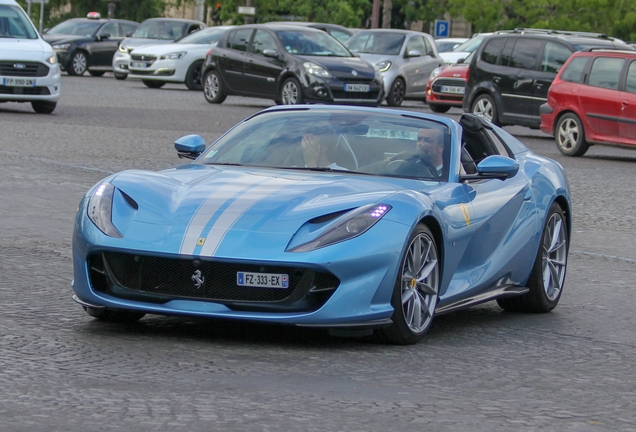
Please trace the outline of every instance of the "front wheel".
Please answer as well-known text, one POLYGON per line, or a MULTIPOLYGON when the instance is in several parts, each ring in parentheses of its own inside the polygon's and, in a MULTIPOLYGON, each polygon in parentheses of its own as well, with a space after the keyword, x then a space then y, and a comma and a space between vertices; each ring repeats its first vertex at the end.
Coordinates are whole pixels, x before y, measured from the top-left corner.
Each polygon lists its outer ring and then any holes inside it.
POLYGON ((94 77, 100 77, 104 75, 106 73, 103 71, 90 71, 89 69, 89 74, 94 77))
POLYGON ((142 80, 142 83, 149 88, 157 89, 163 87, 165 84, 165 82, 158 81, 152 80, 142 80))
POLYGON ((223 87, 221 79, 217 71, 212 70, 206 74, 203 85, 203 91, 205 98, 209 103, 220 104, 226 99, 226 95, 223 90, 223 87))
POLYGON ((560 299, 565 279, 569 242, 567 226, 563 211, 557 203, 552 203, 544 225, 541 242, 527 285, 529 291, 525 294, 516 297, 497 299, 499 306, 508 311, 543 313, 549 312, 555 308, 560 299))
POLYGON ((435 240, 430 230, 427 226, 419 224, 411 235, 402 259, 391 302, 394 309, 391 326, 385 329, 376 330, 377 336, 382 340, 395 344, 403 345, 416 343, 422 339, 432 322, 439 295, 440 275, 439 256, 435 240))
POLYGON ((405 95, 406 88, 405 84, 403 80, 397 77, 392 84, 386 99, 388 105, 394 107, 399 106, 403 103, 405 95))
POLYGON ((33 109, 36 113, 43 114, 49 114, 53 112, 55 110, 56 106, 56 102, 42 101, 32 101, 31 104, 33 109))
POLYGON ((114 72, 114 77, 118 80, 126 80, 126 79, 128 75, 126 74, 125 74, 114 72))
POLYGON ((86 72, 88 65, 88 59, 85 53, 81 51, 78 51, 72 56, 69 69, 67 67, 67 71, 69 75, 77 76, 81 76, 86 72))
POLYGON ((570 156, 583 156, 589 148, 589 144, 585 141, 585 134, 582 123, 577 115, 572 113, 565 113, 559 120, 557 124, 555 136, 555 141, 560 152, 565 155, 570 156))
POLYGON ((283 84, 281 88, 278 100, 282 101, 282 105, 294 105, 303 103, 303 98, 301 89, 299 81, 295 78, 288 78, 283 84))
POLYGON ((186 75, 185 85, 189 90, 193 90, 200 91, 203 89, 202 79, 202 70, 203 61, 195 61, 189 68, 186 75))
POLYGON ((472 105, 471 112, 476 115, 481 116, 485 118, 495 124, 498 124, 498 115, 494 100, 493 101, 492 97, 486 94, 482 94, 477 96, 472 105))
POLYGON ((445 113, 449 111, 450 110, 450 106, 445 105, 429 104, 430 109, 434 112, 437 113, 445 113))

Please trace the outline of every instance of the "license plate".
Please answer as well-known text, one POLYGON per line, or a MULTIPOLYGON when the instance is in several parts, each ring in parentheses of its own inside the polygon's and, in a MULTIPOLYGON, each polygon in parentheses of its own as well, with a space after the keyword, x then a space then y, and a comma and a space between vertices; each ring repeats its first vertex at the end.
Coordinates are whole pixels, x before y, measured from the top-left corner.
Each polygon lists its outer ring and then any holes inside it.
POLYGON ((464 87, 454 86, 441 86, 441 92, 444 93, 463 94, 465 93, 465 89, 464 87))
POLYGON ((24 78, 20 78, 2 77, 0 80, 3 86, 20 87, 36 87, 36 79, 24 78))
POLYGON ((270 288, 287 289, 289 286, 289 278, 287 274, 254 273, 250 272, 237 272, 237 286, 245 286, 263 288, 270 288))
POLYGON ((147 66, 148 65, 144 62, 132 62, 132 63, 131 67, 136 68, 146 68, 147 66))
POLYGON ((370 85, 364 84, 345 84, 344 90, 348 92, 369 92, 370 90, 370 85))

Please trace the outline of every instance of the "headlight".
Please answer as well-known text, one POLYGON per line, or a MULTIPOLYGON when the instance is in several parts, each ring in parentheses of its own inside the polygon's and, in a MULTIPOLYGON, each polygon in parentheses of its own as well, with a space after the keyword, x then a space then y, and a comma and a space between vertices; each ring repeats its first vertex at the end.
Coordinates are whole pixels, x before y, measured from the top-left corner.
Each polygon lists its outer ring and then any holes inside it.
POLYGON ((71 44, 69 43, 65 43, 67 44, 60 44, 52 45, 52 48, 55 50, 64 51, 68 50, 71 44))
POLYGON ((57 55, 54 53, 52 53, 47 59, 46 57, 46 62, 52 65, 54 65, 57 61, 57 55))
POLYGON ((443 70, 441 69, 443 68, 439 67, 435 69, 430 73, 429 80, 434 78, 443 70))
POLYGON ((127 53, 127 48, 125 44, 120 44, 119 47, 119 52, 123 53, 127 53))
POLYGON ((168 59, 173 60, 182 58, 188 52, 171 52, 173 53, 168 53, 160 56, 159 58, 160 60, 164 59, 168 59))
POLYGON ((106 182, 99 185, 94 191, 90 199, 87 212, 90 219, 102 232, 108 236, 118 238, 123 238, 123 236, 117 228, 112 224, 112 207, 115 188, 112 184, 106 182))
POLYGON ((385 72, 389 70, 392 64, 392 62, 390 61, 382 61, 375 64, 376 68, 381 72, 385 72))
POLYGON ((313 240, 292 248, 288 252, 307 252, 334 244, 359 236, 368 230, 380 220, 392 207, 385 204, 370 204, 351 211, 342 217, 324 232, 313 240))
POLYGON ((302 64, 304 68, 307 73, 320 77, 325 78, 331 77, 332 75, 331 73, 321 66, 312 62, 306 62, 302 64))

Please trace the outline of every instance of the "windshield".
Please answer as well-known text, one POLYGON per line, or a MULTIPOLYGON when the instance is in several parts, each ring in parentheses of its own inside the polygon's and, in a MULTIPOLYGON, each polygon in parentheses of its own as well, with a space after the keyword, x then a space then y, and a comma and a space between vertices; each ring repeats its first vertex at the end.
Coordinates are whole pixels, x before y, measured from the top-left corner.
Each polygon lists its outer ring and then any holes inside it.
POLYGON ((316 30, 308 30, 306 31, 293 29, 295 30, 279 30, 275 32, 289 53, 297 55, 321 56, 352 57, 351 53, 339 42, 334 38, 325 32, 316 30))
POLYGON ((379 32, 359 32, 351 37, 347 42, 346 45, 349 50, 355 53, 384 54, 382 55, 399 55, 403 43, 406 35, 401 33, 379 32))
POLYGON ((98 21, 82 21, 70 20, 59 24, 47 32, 47 34, 63 34, 81 36, 85 36, 89 37, 93 35, 100 27, 102 23, 98 21))
POLYGON ((477 49, 483 40, 487 35, 479 35, 475 36, 462 44, 454 48, 452 51, 461 52, 472 52, 477 49))
POLYGON ((445 52, 450 51, 454 48, 460 45, 460 43, 455 41, 442 41, 436 40, 436 44, 438 49, 438 52, 445 52))
POLYGON ((335 110, 327 108, 297 111, 285 111, 260 114, 242 123, 207 149, 195 164, 234 165, 331 172, 340 171, 356 174, 412 178, 441 181, 448 181, 450 138, 448 127, 436 121, 389 114, 335 110))
POLYGON ((38 39, 38 35, 27 17, 22 10, 22 9, 16 6, 6 5, 0 5, 0 38, 33 39, 38 39))
POLYGON ((143 22, 137 30, 132 34, 131 38, 141 38, 167 40, 175 40, 181 38, 184 34, 185 36, 188 23, 176 21, 151 20, 143 22))
POLYGON ((212 44, 217 43, 220 38, 224 33, 227 29, 227 27, 220 28, 211 28, 198 31, 190 34, 177 41, 176 43, 189 44, 212 44))

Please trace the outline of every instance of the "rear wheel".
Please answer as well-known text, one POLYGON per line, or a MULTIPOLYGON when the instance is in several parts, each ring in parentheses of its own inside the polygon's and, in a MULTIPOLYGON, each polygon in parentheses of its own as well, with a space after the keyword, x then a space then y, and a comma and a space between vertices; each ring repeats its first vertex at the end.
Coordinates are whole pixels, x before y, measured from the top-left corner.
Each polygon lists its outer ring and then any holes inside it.
POLYGON ((434 104, 429 104, 429 107, 433 112, 438 113, 445 113, 449 111, 451 106, 434 104))
POLYGON ((126 79, 128 75, 127 74, 123 74, 114 72, 114 77, 118 80, 124 80, 126 79))
POLYGON ((56 106, 56 102, 42 101, 34 101, 32 102, 31 103, 32 107, 35 112, 41 114, 49 114, 53 112, 55 110, 56 106))
POLYGON ((498 124, 498 115, 496 107, 494 101, 490 95, 486 94, 482 94, 477 96, 473 102, 471 110, 472 113, 483 117, 495 124, 498 124))
POLYGON ((405 90, 406 90, 404 81, 400 78, 396 78, 392 84, 386 99, 388 106, 399 106, 403 103, 405 95, 405 90))
POLYGON ((391 326, 385 329, 376 330, 376 334, 380 339, 391 343, 404 345, 417 343, 424 335, 431 325, 438 299, 440 279, 440 271, 437 246, 430 230, 424 225, 418 225, 411 235, 402 259, 391 302, 394 309, 391 326))
POLYGON ((581 156, 585 154, 589 148, 589 144, 585 141, 585 134, 582 123, 577 115, 572 113, 565 113, 559 120, 556 127, 555 141, 560 152, 565 155, 570 156, 581 156))
POLYGON ((142 80, 142 83, 148 87, 151 88, 157 89, 163 87, 165 84, 165 82, 158 81, 152 80, 142 80))
POLYGON ((202 78, 202 69, 203 61, 197 61, 192 64, 189 68, 187 72, 186 77, 185 84, 189 90, 195 90, 199 91, 203 89, 202 78))
POLYGON ((303 103, 303 98, 301 89, 299 81, 295 78, 292 77, 287 79, 283 84, 281 88, 280 93, 278 100, 282 101, 282 105, 292 105, 299 104, 303 103))
POLYGON ((71 59, 70 66, 67 70, 69 75, 80 76, 84 74, 87 70, 88 60, 86 55, 83 51, 78 51, 73 55, 71 59))
POLYGON ((90 307, 84 307, 85 311, 91 316, 101 321, 113 322, 126 323, 130 323, 135 322, 144 317, 146 314, 142 312, 126 311, 121 310, 117 311, 107 309, 90 307))
POLYGON ((203 92, 206 100, 210 103, 220 104, 226 99, 226 95, 223 91, 223 87, 221 79, 217 71, 212 70, 206 74, 203 84, 203 92))
POLYGON ((106 73, 103 71, 90 71, 89 69, 89 74, 94 77, 100 77, 104 75, 106 73))

